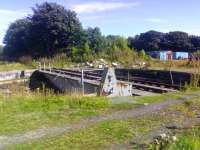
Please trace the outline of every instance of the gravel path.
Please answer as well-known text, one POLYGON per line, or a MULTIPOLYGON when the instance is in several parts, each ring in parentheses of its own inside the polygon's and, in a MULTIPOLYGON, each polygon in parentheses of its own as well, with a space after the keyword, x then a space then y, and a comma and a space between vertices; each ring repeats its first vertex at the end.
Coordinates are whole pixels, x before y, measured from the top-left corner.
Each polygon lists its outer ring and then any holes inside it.
POLYGON ((177 100, 167 100, 163 102, 149 105, 147 106, 142 107, 129 110, 124 110, 112 113, 112 114, 96 117, 92 117, 85 119, 81 120, 79 123, 75 124, 71 124, 67 126, 63 127, 58 127, 44 128, 35 130, 21 134, 14 135, 10 136, 0 136, 0 149, 4 149, 8 146, 15 144, 18 144, 33 140, 39 139, 44 137, 46 136, 51 137, 76 130, 89 127, 90 126, 95 124, 96 123, 108 120, 117 119, 127 119, 132 117, 136 117, 152 113, 154 113, 158 112, 163 109, 166 108, 171 105, 182 103, 186 100, 200 96, 200 95, 194 94, 192 95, 188 95, 181 98, 177 100))

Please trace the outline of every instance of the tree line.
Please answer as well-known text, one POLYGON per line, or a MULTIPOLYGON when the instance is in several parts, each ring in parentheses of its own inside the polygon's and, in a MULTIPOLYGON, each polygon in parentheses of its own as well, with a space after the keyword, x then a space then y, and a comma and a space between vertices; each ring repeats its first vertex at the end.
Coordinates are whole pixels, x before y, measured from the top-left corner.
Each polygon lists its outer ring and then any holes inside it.
POLYGON ((143 50, 147 51, 158 50, 168 50, 170 49, 176 51, 194 51, 200 48, 200 37, 196 36, 191 36, 183 32, 177 32, 163 33, 155 31, 151 31, 132 37, 126 38, 119 36, 110 35, 106 36, 103 35, 98 27, 84 29, 76 13, 58 4, 54 3, 45 2, 41 4, 38 4, 32 9, 33 13, 12 23, 9 27, 4 38, 4 47, 3 54, 6 59, 16 60, 20 58, 20 57, 29 56, 35 59, 43 57, 52 57, 58 54, 64 54, 73 61, 80 62, 91 60, 96 57, 106 58, 112 61, 124 61, 128 62, 133 60, 137 55, 135 50, 139 51, 143 50))
POLYGON ((30 56, 34 58, 47 57, 52 57, 60 53, 64 53, 74 61, 79 61, 79 62, 91 59, 98 55, 109 56, 109 60, 110 59, 116 60, 119 54, 119 51, 123 51, 125 53, 131 53, 131 50, 129 49, 127 39, 123 38, 124 37, 109 35, 111 36, 103 36, 99 28, 97 27, 93 28, 83 29, 82 25, 75 12, 64 8, 64 7, 55 3, 51 3, 45 2, 32 8, 33 14, 21 19, 17 20, 10 25, 4 38, 4 56, 8 59, 15 59, 19 58, 23 56, 30 56))
POLYGON ((129 46, 130 48, 134 48, 138 50, 142 50, 143 49, 146 51, 167 50, 178 51, 194 52, 200 49, 200 36, 188 35, 188 33, 177 31, 173 32, 165 33, 154 31, 148 31, 148 32, 137 35, 134 37, 129 37, 128 40, 129 46))

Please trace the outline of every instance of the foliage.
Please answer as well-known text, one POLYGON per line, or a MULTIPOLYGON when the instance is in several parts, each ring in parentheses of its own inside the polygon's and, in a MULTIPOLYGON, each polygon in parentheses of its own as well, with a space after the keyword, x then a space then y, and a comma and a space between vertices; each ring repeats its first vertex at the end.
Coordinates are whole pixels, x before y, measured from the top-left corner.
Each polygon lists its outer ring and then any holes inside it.
POLYGON ((197 50, 197 51, 192 54, 197 58, 200 58, 200 50, 197 50))
POLYGON ((103 52, 104 56, 106 56, 106 58, 112 61, 116 61, 121 63, 122 64, 130 66, 132 64, 133 64, 136 57, 136 52, 135 54, 134 50, 133 50, 128 47, 128 42, 126 38, 118 36, 112 36, 110 35, 106 37, 105 42, 106 47, 104 51, 103 52))
POLYGON ((200 37, 196 36, 191 36, 184 32, 176 31, 175 32, 163 33, 155 31, 149 31, 145 33, 141 33, 140 35, 136 35, 135 37, 129 37, 128 39, 129 43, 129 47, 134 48, 138 50, 145 49, 145 51, 165 50, 182 51, 193 51, 199 49, 200 45, 200 37))
POLYGON ((179 137, 176 143, 172 144, 169 149, 170 150, 184 149, 191 150, 198 150, 200 146, 200 129, 198 128, 196 129, 191 130, 193 131, 189 130, 191 131, 186 131, 186 132, 180 135, 179 136, 179 137))
POLYGON ((138 54, 141 59, 144 60, 148 57, 147 56, 143 48, 140 52, 139 50, 139 54, 138 54))
POLYGON ((32 64, 26 64, 28 63, 24 64, 16 62, 10 62, 4 61, 0 61, 0 70, 1 72, 6 71, 13 71, 13 67, 15 70, 19 70, 32 69, 36 68, 36 65, 34 61, 32 62, 30 63, 32 64))
POLYGON ((136 56, 133 50, 128 47, 128 43, 127 39, 119 36, 113 36, 111 35, 106 37, 102 35, 101 30, 97 27, 93 28, 89 27, 88 29, 84 30, 75 12, 66 9, 62 6, 55 3, 50 3, 46 2, 39 5, 37 4, 35 8, 33 8, 33 14, 28 17, 24 19, 17 20, 16 22, 12 23, 7 32, 4 41, 5 45, 5 56, 10 59, 16 59, 22 62, 28 61, 32 59, 31 57, 39 59, 42 57, 45 60, 49 60, 51 58, 60 54, 65 54, 66 60, 70 60, 76 62, 92 61, 95 55, 98 59, 98 57, 102 57, 112 61, 118 61, 125 64, 132 64, 136 56))
POLYGON ((85 43, 83 47, 73 47, 72 50, 72 60, 76 62, 83 62, 89 60, 90 60, 91 52, 90 48, 88 44, 89 43, 85 43))
POLYGON ((72 11, 68 10, 67 10, 62 6, 55 3, 48 3, 46 2, 40 5, 36 5, 36 8, 33 8, 33 15, 31 18, 32 24, 30 29, 31 34, 31 38, 34 39, 34 46, 36 43, 37 47, 34 49, 39 51, 39 56, 44 56, 48 55, 53 56, 56 52, 57 51, 62 48, 69 48, 75 46, 77 46, 82 43, 81 38, 83 30, 81 24, 79 20, 76 16, 76 13, 72 11))
POLYGON ((16 21, 10 25, 4 38, 4 44, 6 45, 4 49, 4 55, 9 56, 11 58, 16 57, 20 57, 28 54, 29 52, 29 37, 28 39, 29 33, 29 28, 31 24, 31 20, 28 18, 24 18, 26 19, 21 19, 16 21))
MULTIPOLYGON (((134 50, 143 50, 147 51, 158 50, 166 50, 170 49, 176 51, 194 51, 200 48, 200 37, 196 36, 191 36, 184 32, 176 31, 175 32, 163 33, 155 31, 149 31, 133 37, 126 38, 119 36, 112 35, 104 36, 102 34, 100 28, 96 27, 92 28, 90 27, 84 30, 75 12, 67 9, 63 6, 55 3, 45 2, 39 5, 37 4, 33 9, 33 14, 23 19, 20 19, 14 22, 10 25, 4 38, 4 54, 8 60, 18 59, 21 57, 26 57, 39 58, 44 57, 49 59, 58 54, 65 54, 71 60, 77 62, 92 61, 94 57, 97 58, 104 58, 110 61, 117 61, 130 67, 134 62, 137 56, 134 50)), ((149 58, 142 51, 138 54, 143 60, 147 60, 149 58)))
POLYGON ((96 55, 97 54, 101 51, 103 50, 104 46, 104 38, 101 33, 100 29, 98 27, 92 28, 91 27, 86 30, 86 31, 88 38, 88 44, 92 52, 92 54, 96 55))
POLYGON ((12 87, 12 93, 16 93, 11 96, 6 96, 0 95, 0 113, 1 111, 0 118, 1 123, 0 126, 0 133, 7 134, 25 131, 32 129, 41 128, 44 126, 61 125, 68 122, 72 123, 79 120, 83 117, 92 116, 96 116, 102 111, 109 107, 110 105, 109 101, 105 98, 101 97, 84 97, 77 95, 70 96, 62 95, 56 95, 50 92, 45 93, 47 94, 40 93, 34 92, 36 93, 29 93, 25 92, 24 88, 19 85, 12 87))
POLYGON ((62 6, 55 3, 49 3, 45 2, 45 3, 36 6, 33 10, 33 15, 27 18, 18 20, 10 25, 8 30, 4 39, 4 43, 6 44, 5 50, 5 54, 6 54, 10 57, 18 57, 23 56, 28 54, 34 57, 48 56, 52 56, 57 53, 65 51, 68 52, 74 46, 83 46, 86 40, 86 37, 79 20, 76 16, 75 12, 67 10, 62 6))

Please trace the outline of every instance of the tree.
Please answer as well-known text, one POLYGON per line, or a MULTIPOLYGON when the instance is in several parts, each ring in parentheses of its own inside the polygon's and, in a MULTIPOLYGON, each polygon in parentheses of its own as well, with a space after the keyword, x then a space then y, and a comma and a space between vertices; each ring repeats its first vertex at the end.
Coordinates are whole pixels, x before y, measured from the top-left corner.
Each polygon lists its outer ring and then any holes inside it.
POLYGON ((29 39, 28 41, 29 33, 29 29, 31 24, 31 20, 28 18, 24 18, 26 19, 20 19, 11 24, 8 29, 4 38, 4 45, 5 43, 4 51, 4 55, 5 55, 10 58, 20 57, 21 56, 29 54, 29 39))
POLYGON ((140 34, 140 35, 135 36, 135 38, 129 37, 128 40, 129 46, 130 48, 134 48, 138 50, 138 51, 144 49, 147 51, 160 50, 161 50, 161 42, 164 36, 164 34, 160 32, 154 31, 148 31, 148 32, 140 34))
POLYGON ((134 48, 139 51, 142 49, 143 49, 146 51, 164 50, 181 51, 187 51, 191 52, 200 48, 200 37, 196 36, 189 36, 187 33, 178 31, 166 33, 163 33, 155 31, 149 31, 145 33, 141 33, 140 35, 136 35, 135 37, 129 37, 128 40, 128 44, 130 48, 134 48))
POLYGON ((117 48, 123 50, 129 49, 128 44, 128 42, 126 38, 121 37, 117 37, 115 41, 114 42, 117 48))
POLYGON ((72 49, 72 53, 73 61, 80 62, 88 61, 90 58, 89 58, 91 55, 91 51, 89 47, 88 43, 86 43, 81 47, 73 47, 72 49))
POLYGON ((163 44, 164 42, 163 46, 164 44, 165 49, 171 49, 175 51, 188 50, 192 48, 192 45, 189 38, 188 34, 184 32, 176 31, 174 32, 170 32, 165 35, 165 38, 163 44))
POLYGON ((141 51, 140 50, 138 54, 141 59, 144 60, 146 59, 146 54, 144 50, 143 48, 141 51))
POLYGON ((33 41, 32 46, 37 53, 35 54, 41 56, 53 56, 54 54, 59 52, 59 49, 65 48, 68 50, 75 46, 77 46, 83 44, 82 36, 84 36, 84 32, 82 28, 81 24, 74 11, 67 10, 62 6, 55 3, 50 3, 46 2, 40 5, 36 5, 36 8, 33 8, 33 16, 31 17, 32 23, 30 31, 31 31, 31 35, 32 41, 33 41))
POLYGON ((97 54, 103 50, 104 46, 104 38, 101 33, 100 29, 98 27, 92 28, 91 27, 86 30, 86 31, 88 39, 88 43, 90 48, 91 49, 93 54, 97 54))
POLYGON ((195 51, 199 50, 200 48, 200 37, 198 36, 190 36, 190 40, 192 45, 192 50, 195 51))

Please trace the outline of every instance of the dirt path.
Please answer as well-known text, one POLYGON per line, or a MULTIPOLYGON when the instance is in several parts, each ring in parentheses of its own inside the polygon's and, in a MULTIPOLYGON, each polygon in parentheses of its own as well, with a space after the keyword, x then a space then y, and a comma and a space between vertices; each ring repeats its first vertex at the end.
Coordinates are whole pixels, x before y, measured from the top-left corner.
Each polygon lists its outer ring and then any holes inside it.
POLYGON ((155 113, 171 105, 182 103, 186 100, 200 96, 200 95, 196 94, 192 94, 194 95, 188 95, 178 99, 179 100, 167 100, 163 102, 159 103, 153 104, 139 108, 137 108, 129 110, 124 110, 112 113, 112 114, 96 117, 92 117, 85 119, 81 120, 79 123, 75 124, 71 124, 67 126, 63 127, 58 127, 46 128, 38 129, 33 131, 27 132, 23 134, 19 134, 11 136, 0 136, 0 149, 4 149, 8 146, 10 145, 23 143, 29 141, 38 139, 42 138, 46 136, 51 137, 76 130, 89 127, 90 126, 95 124, 96 123, 108 120, 117 119, 128 119, 128 118, 141 116, 147 114, 155 113))

